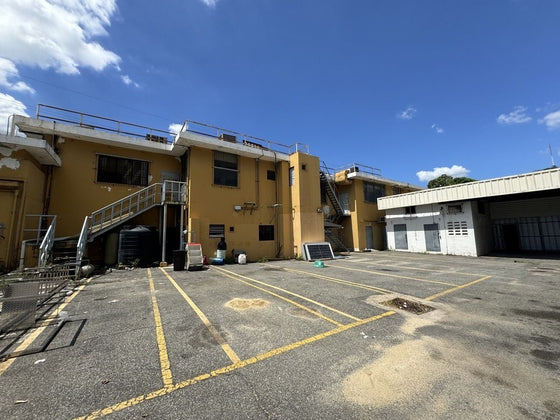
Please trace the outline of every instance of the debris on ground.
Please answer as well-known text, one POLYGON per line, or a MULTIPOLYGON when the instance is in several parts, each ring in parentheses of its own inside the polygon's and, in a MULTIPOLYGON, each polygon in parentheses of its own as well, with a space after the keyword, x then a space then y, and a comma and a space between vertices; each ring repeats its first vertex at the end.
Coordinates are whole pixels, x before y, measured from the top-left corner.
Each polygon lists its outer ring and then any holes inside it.
POLYGON ((430 306, 421 303, 400 298, 398 297, 388 301, 382 302, 383 305, 394 307, 398 309, 404 310, 416 314, 422 314, 434 310, 434 308, 430 306))

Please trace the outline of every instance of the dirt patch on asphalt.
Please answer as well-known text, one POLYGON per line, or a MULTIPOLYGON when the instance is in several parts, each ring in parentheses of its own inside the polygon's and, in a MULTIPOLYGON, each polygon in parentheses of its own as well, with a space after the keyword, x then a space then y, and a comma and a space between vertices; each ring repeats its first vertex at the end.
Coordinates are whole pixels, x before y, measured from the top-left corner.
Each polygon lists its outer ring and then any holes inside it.
POLYGON ((261 309, 267 306, 269 303, 268 301, 261 299, 248 299, 234 298, 225 304, 225 306, 238 311, 243 311, 253 309, 261 309))
POLYGON ((434 308, 430 306, 417 302, 398 297, 388 301, 382 302, 382 304, 388 306, 413 313, 414 314, 422 314, 434 310, 434 308))

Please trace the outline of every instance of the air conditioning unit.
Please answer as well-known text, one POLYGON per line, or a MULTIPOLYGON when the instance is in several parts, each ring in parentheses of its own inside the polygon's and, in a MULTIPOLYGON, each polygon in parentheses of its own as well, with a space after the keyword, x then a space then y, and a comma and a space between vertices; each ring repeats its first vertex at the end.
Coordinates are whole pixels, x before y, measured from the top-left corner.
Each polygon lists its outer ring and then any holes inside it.
POLYGON ((228 134, 222 133, 219 138, 222 140, 234 143, 238 142, 237 141, 237 139, 235 135, 228 134))

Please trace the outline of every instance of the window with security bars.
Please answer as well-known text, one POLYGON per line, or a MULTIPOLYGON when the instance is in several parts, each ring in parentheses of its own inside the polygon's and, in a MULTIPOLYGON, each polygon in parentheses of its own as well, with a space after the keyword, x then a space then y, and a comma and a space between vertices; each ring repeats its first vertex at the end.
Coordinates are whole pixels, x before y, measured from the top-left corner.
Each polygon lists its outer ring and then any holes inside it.
POLYGON ((214 184, 217 185, 236 187, 238 186, 238 156, 233 154, 215 151, 214 154, 214 184))
POLYGON ((368 182, 363 182, 364 196, 364 202, 375 203, 377 202, 377 198, 385 196, 385 185, 368 182))
POLYGON ((274 225, 259 225, 259 241, 273 241, 274 239, 274 225))
POLYGON ((225 236, 225 225, 221 224, 210 224, 209 227, 209 237, 212 238, 220 238, 225 236))
POLYGON ((98 155, 97 174, 97 182, 144 186, 148 186, 149 165, 149 161, 138 160, 113 156, 103 155, 98 155))
POLYGON ((468 235, 468 231, 467 222, 465 221, 450 221, 447 223, 448 235, 451 236, 466 236, 468 235))

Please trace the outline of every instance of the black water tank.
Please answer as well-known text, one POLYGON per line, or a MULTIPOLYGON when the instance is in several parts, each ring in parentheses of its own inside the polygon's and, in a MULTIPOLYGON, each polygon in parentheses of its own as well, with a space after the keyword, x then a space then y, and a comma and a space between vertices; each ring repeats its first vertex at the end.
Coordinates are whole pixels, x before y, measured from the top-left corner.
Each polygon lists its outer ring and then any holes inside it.
POLYGON ((157 232, 155 228, 146 226, 127 226, 120 231, 119 237, 118 258, 119 264, 143 266, 151 266, 157 260, 158 242, 157 232))

